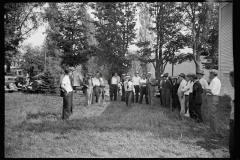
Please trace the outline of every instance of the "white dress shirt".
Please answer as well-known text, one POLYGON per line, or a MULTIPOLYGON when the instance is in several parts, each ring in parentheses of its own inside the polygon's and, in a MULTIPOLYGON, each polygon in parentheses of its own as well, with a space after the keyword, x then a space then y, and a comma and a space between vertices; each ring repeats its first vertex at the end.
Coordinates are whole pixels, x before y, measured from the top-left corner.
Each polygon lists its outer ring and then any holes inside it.
POLYGON ((200 79, 199 80, 200 85, 201 84, 203 89, 208 89, 208 85, 207 81, 203 78, 202 78, 200 79))
POLYGON ((117 85, 118 83, 118 78, 114 76, 113 76, 111 80, 111 84, 117 85))
POLYGON ((69 92, 73 91, 70 80, 70 77, 67 75, 66 75, 63 77, 62 84, 63 85, 65 86, 67 92, 69 92))
POLYGON ((219 95, 220 94, 221 84, 220 80, 216 77, 214 78, 213 78, 209 86, 209 88, 211 91, 213 95, 219 95))
POLYGON ((136 77, 135 75, 132 79, 133 85, 140 85, 140 81, 142 79, 138 76, 136 77))
POLYGON ((100 86, 100 79, 99 79, 95 77, 93 78, 92 79, 93 86, 100 86))
POLYGON ((146 86, 147 80, 148 79, 142 80, 144 79, 140 79, 140 85, 142 86, 146 86), (143 83, 144 83, 144 84, 143 85, 143 83))
POLYGON ((189 95, 189 93, 192 93, 193 89, 193 82, 189 80, 186 84, 186 85, 182 87, 182 91, 184 92, 184 95, 189 95))

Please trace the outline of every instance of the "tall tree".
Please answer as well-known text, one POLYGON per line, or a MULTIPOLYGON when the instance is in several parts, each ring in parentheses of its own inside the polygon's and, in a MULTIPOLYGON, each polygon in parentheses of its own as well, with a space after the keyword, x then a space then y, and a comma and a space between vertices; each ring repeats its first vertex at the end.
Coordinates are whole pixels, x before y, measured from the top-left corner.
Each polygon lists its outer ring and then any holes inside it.
POLYGON ((95 31, 95 37, 98 43, 97 56, 100 62, 105 63, 110 72, 115 71, 120 73, 125 71, 131 66, 130 59, 127 58, 129 45, 132 43, 135 37, 134 27, 135 25, 135 16, 136 8, 135 3, 131 2, 118 3, 110 2, 99 2, 90 5, 94 11, 93 13, 98 20, 95 20, 94 22, 96 30, 95 31))
POLYGON ((94 53, 94 49, 89 45, 88 38, 86 35, 86 10, 85 3, 49 3, 49 7, 46 11, 46 18, 50 24, 50 28, 47 32, 47 36, 55 42, 58 48, 62 50, 63 53, 61 57, 62 59, 61 64, 65 65, 74 66, 74 67, 87 61, 94 53))
POLYGON ((9 73, 10 69, 10 66, 13 59, 19 52, 18 51, 19 44, 30 35, 32 31, 36 30, 41 23, 41 13, 36 9, 40 9, 39 6, 41 7, 44 3, 6 3, 4 6, 5 13, 4 14, 4 23, 5 43, 5 62, 7 66, 7 70, 9 73))
MULTIPOLYGON (((175 39, 176 35, 181 35, 180 37, 185 40, 187 38, 183 36, 185 35, 180 34, 181 26, 181 14, 177 11, 179 11, 179 4, 174 2, 150 2, 148 6, 147 7, 152 18, 153 26, 148 28, 150 29, 149 30, 153 31, 155 35, 155 40, 152 48, 148 46, 151 44, 147 41, 143 42, 139 41, 138 46, 143 49, 141 51, 140 49, 141 57, 138 58, 142 61, 148 62, 152 62, 153 65, 155 69, 155 72, 156 78, 159 78, 162 73, 163 73, 168 62, 171 62, 172 52, 170 51, 170 47, 172 51, 180 49, 181 48, 177 48, 174 46, 168 44, 172 44, 171 41, 175 39), (145 56, 149 57, 147 58, 149 59, 142 58, 145 56), (153 58, 152 54, 155 54, 155 57, 153 58)), ((185 56, 186 59, 189 56, 185 56)))
POLYGON ((202 49, 206 43, 209 31, 209 25, 208 21, 210 20, 208 14, 211 14, 211 9, 209 8, 209 4, 206 2, 186 2, 182 3, 182 10, 183 8, 185 13, 186 13, 184 17, 185 26, 187 26, 191 31, 192 38, 193 58, 194 62, 196 66, 196 71, 200 69, 201 59, 200 61, 200 56, 202 52, 202 49))

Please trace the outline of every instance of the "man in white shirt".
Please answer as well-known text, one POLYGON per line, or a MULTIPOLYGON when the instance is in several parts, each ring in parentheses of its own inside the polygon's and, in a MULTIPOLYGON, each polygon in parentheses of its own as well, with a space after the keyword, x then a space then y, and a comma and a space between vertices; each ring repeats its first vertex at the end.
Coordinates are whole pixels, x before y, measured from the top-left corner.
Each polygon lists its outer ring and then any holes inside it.
POLYGON ((201 107, 202 111, 202 115, 203 121, 207 121, 209 116, 208 113, 209 115, 208 110, 208 102, 206 94, 206 89, 208 89, 208 84, 207 80, 206 80, 203 78, 204 72, 203 70, 198 70, 197 72, 197 76, 199 80, 199 82, 202 86, 203 91, 202 96, 202 105, 201 107))
POLYGON ((110 99, 112 102, 113 99, 113 95, 114 97, 114 101, 117 101, 117 95, 118 89, 118 85, 120 82, 120 78, 117 74, 115 71, 114 76, 112 76, 110 83, 111 83, 110 86, 110 99))
POLYGON ((97 71, 96 70, 95 75, 92 79, 93 87, 92 103, 93 104, 94 104, 94 97, 96 97, 96 101, 95 102, 98 103, 100 102, 99 95, 100 97, 100 84, 101 86, 100 79, 100 73, 101 72, 97 71))
POLYGON ((191 102, 192 94, 190 99, 190 94, 192 93, 193 87, 193 82, 191 78, 192 78, 193 74, 192 75, 191 73, 187 75, 185 80, 187 81, 186 86, 183 86, 182 91, 184 92, 185 100, 185 115, 183 116, 190 117, 188 116, 192 115, 192 105, 190 104, 192 101, 191 102), (188 114, 191 113, 190 115, 188 114))
POLYGON ((65 76, 63 78, 61 83, 61 87, 64 92, 63 99, 63 106, 62 119, 64 120, 69 119, 69 117, 72 112, 72 102, 73 90, 69 74, 71 74, 72 70, 69 68, 67 68, 63 71, 65 72, 65 76))
POLYGON ((135 91, 133 83, 130 81, 130 76, 128 75, 126 75, 126 81, 124 83, 125 95, 125 99, 127 106, 131 107, 132 99, 132 95, 135 91))
POLYGON ((142 103, 143 95, 145 96, 146 104, 149 104, 148 100, 147 87, 146 88, 147 82, 146 76, 147 75, 143 74, 142 79, 140 81, 140 98, 139 103, 141 104, 142 103))
POLYGON ((186 86, 187 81, 185 79, 185 74, 183 73, 182 72, 179 76, 180 85, 179 86, 178 91, 178 95, 181 107, 180 115, 183 116, 185 115, 185 99, 184 92, 182 90, 183 87, 186 86))
POLYGON ((209 78, 212 79, 212 80, 209 86, 209 89, 206 90, 207 94, 209 97, 209 104, 210 123, 210 127, 213 131, 217 133, 219 132, 218 129, 217 118, 217 114, 219 98, 220 91, 221 87, 221 83, 219 79, 217 78, 218 72, 218 71, 214 69, 210 71, 209 78))
MULTIPOLYGON (((135 89, 136 99, 135 97, 135 102, 138 103, 139 92, 139 88, 141 77, 140 79, 139 73, 137 70, 135 73, 135 76, 133 76, 132 81, 135 89)), ((133 97, 134 99, 134 96, 133 97)))

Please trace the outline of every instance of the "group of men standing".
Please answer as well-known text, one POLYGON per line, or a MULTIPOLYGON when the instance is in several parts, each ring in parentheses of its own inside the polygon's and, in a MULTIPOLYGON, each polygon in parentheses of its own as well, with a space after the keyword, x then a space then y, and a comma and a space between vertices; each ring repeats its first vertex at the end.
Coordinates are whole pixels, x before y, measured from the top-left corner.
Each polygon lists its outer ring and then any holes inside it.
MULTIPOLYGON (((144 95, 145 97, 146 104, 154 105, 154 96, 156 81, 154 77, 153 79, 151 72, 148 72, 146 76, 146 74, 143 74, 141 78, 139 75, 139 73, 137 70, 132 78, 128 75, 126 74, 122 74, 120 85, 122 92, 122 94, 121 101, 125 101, 128 106, 131 106, 131 103, 142 103, 143 97, 144 95)), ((110 89, 110 94, 111 92, 111 87, 110 89)), ((113 76, 112 80, 114 78, 113 76)), ((110 98, 112 101, 111 97, 110 98)))

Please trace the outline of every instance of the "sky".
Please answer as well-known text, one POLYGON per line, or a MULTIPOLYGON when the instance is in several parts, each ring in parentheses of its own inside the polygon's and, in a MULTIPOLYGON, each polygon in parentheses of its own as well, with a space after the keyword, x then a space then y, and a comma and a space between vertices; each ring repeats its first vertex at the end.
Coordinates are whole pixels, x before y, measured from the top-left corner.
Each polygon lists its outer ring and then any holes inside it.
MULTIPOLYGON (((44 26, 39 26, 39 28, 29 37, 22 43, 24 45, 28 43, 32 44, 34 46, 41 46, 43 43, 46 36, 46 34, 44 34, 45 30, 46 30, 46 26, 47 24, 42 25, 44 26)), ((141 25, 139 21, 139 16, 137 16, 136 19, 137 19, 135 29, 136 29, 136 33, 138 33, 138 31, 141 25)), ((188 48, 184 48, 186 49, 181 49, 180 52, 183 53, 188 53, 188 52, 192 53, 192 49, 188 48)), ((138 47, 135 45, 130 45, 129 48, 129 50, 134 51, 138 50, 138 47)), ((88 11, 89 15, 90 14, 91 18, 94 18, 94 15, 90 13, 93 12, 93 10, 89 8, 88 11)), ((137 10, 137 14, 135 15, 138 15, 139 10, 137 10)))

